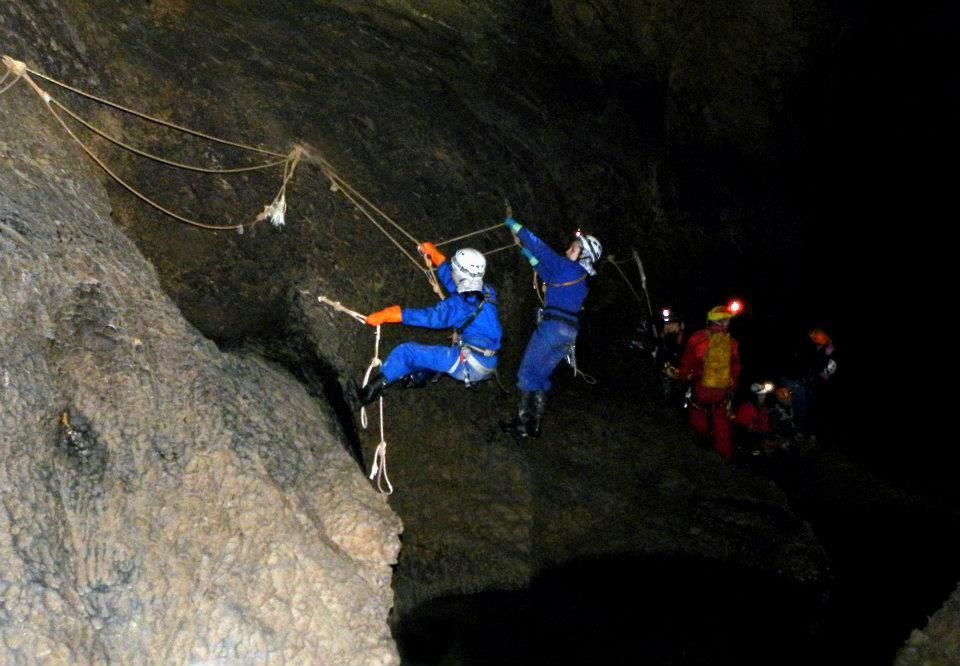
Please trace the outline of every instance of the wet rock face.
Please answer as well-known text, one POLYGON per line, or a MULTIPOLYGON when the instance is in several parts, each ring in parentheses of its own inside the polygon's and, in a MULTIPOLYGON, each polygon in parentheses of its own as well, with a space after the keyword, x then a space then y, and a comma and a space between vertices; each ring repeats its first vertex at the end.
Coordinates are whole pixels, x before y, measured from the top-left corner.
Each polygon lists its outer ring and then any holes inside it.
MULTIPOLYGON (((398 555, 400 522, 368 483, 346 450, 337 420, 292 377, 255 356, 224 354, 187 323, 161 290, 153 268, 112 222, 107 198, 84 157, 37 108, 37 100, 18 85, 0 98, 0 449, 0 661, 7 663, 99 663, 178 662, 390 664, 399 661, 386 621, 393 597, 390 566, 398 555)), ((4 25, 15 19, 26 27, 44 16, 4 6, 4 25)))

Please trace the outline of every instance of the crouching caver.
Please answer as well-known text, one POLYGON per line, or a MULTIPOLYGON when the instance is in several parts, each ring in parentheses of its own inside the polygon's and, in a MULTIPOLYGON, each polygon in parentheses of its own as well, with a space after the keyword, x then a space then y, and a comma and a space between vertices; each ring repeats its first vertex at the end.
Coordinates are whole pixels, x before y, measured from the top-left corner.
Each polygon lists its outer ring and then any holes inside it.
POLYGON ((483 281, 486 265, 485 256, 477 250, 466 248, 458 250, 450 261, 431 243, 423 243, 417 248, 437 269, 437 277, 451 295, 431 307, 414 309, 394 305, 369 315, 364 322, 371 326, 394 323, 433 329, 455 329, 453 346, 420 344, 412 342, 402 343, 393 349, 382 364, 381 372, 359 391, 359 403, 364 406, 377 399, 389 385, 404 379, 403 385, 421 386, 436 373, 444 373, 469 385, 492 377, 497 364, 502 334, 498 313, 495 289, 483 281))

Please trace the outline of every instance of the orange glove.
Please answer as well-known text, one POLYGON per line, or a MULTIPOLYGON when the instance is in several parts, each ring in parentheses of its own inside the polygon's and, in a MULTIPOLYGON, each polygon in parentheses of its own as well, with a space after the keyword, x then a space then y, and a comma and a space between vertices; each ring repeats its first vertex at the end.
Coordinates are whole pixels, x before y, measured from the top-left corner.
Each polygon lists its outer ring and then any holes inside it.
POLYGON ((394 305, 368 315, 365 320, 366 324, 375 327, 385 323, 402 323, 402 311, 400 305, 394 305))
POLYGON ((433 243, 427 242, 422 242, 417 248, 420 253, 430 259, 431 263, 436 267, 443 263, 447 258, 437 249, 433 243))

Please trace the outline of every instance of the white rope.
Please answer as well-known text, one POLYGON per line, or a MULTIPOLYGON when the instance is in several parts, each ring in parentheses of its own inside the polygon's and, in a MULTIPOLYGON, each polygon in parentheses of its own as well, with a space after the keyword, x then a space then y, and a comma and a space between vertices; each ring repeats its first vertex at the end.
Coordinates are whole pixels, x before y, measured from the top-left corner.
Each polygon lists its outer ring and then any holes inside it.
POLYGON ((3 85, 9 75, 14 71, 12 68, 8 68, 2 79, 0 79, 0 94, 4 93, 11 88, 22 78, 22 74, 15 74, 13 78, 10 82, 5 85, 3 85))
MULTIPOLYGON (((382 362, 379 356, 379 348, 381 337, 381 326, 377 325, 376 330, 374 355, 369 364, 365 372, 361 388, 366 387, 369 381, 374 368, 381 366, 382 362)), ((368 418, 365 410, 365 406, 362 406, 360 411, 361 415, 361 424, 364 430, 368 428, 368 418)), ((381 405, 381 432, 382 430, 382 395, 380 399, 381 405)))
POLYGON ((373 480, 376 476, 378 491, 382 494, 390 495, 393 491, 393 487, 388 477, 386 459, 386 450, 387 444, 384 437, 383 430, 383 399, 381 396, 380 406, 381 440, 377 447, 374 458, 369 479, 373 480), (387 490, 382 487, 385 482, 387 490))
MULTIPOLYGON (((393 493, 393 487, 388 477, 386 459, 386 447, 384 413, 384 400, 382 394, 379 398, 379 411, 380 441, 376 449, 369 476, 370 481, 376 478, 378 492, 389 495, 393 493)), ((374 368, 383 365, 379 355, 381 336, 381 326, 376 326, 374 354, 365 372, 362 387, 366 387, 374 368)), ((331 306, 337 311, 345 313, 361 323, 365 323, 366 318, 363 314, 347 308, 338 301, 331 300, 321 295, 316 298, 321 303, 331 306)), ((368 419, 364 405, 360 411, 361 427, 366 430, 368 426, 368 419)))
POLYGON ((321 294, 317 299, 319 302, 333 307, 337 311, 342 312, 350 316, 361 323, 365 323, 366 318, 363 314, 347 308, 338 301, 331 300, 321 294))
MULTIPOLYGON (((376 479, 378 491, 382 494, 390 495, 393 491, 393 487, 389 479, 387 471, 386 452, 387 443, 385 439, 384 404, 383 394, 378 398, 379 416, 380 441, 376 449, 369 476, 370 481, 376 479), (383 490, 385 482, 387 490, 383 490)), ((374 368, 383 365, 379 355, 379 349, 381 337, 381 326, 377 325, 376 331, 374 355, 364 375, 363 387, 366 387, 374 368)), ((368 423, 365 407, 361 407, 361 425, 366 430, 368 423)))

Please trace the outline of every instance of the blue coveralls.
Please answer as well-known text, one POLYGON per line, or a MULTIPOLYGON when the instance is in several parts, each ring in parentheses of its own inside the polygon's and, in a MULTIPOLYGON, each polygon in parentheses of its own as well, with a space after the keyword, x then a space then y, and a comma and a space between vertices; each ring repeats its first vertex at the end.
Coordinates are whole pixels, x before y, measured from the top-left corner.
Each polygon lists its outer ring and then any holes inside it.
POLYGON ((555 252, 528 230, 521 227, 515 232, 523 247, 523 253, 547 287, 542 317, 528 344, 518 372, 518 387, 522 392, 539 391, 549 391, 551 387, 550 375, 576 341, 578 326, 578 317, 582 304, 588 293, 587 272, 579 263, 555 252))
MULTIPOLYGON (((475 382, 490 377, 497 364, 497 354, 484 355, 484 351, 496 352, 500 349, 502 332, 498 316, 495 290, 484 282, 485 302, 478 315, 461 334, 461 345, 446 346, 428 345, 411 342, 402 343, 392 350, 383 363, 381 371, 387 382, 391 383, 411 373, 426 370, 446 373, 458 381, 475 382)), ((474 294, 457 294, 448 260, 437 268, 437 275, 450 296, 431 307, 419 309, 401 308, 403 325, 437 329, 459 329, 477 308, 480 299, 474 294)))

